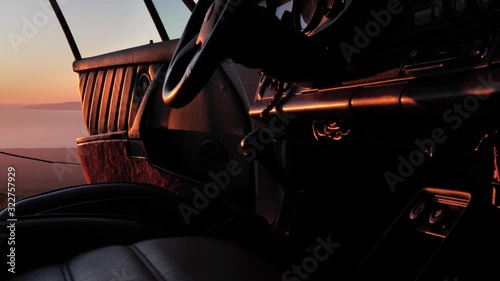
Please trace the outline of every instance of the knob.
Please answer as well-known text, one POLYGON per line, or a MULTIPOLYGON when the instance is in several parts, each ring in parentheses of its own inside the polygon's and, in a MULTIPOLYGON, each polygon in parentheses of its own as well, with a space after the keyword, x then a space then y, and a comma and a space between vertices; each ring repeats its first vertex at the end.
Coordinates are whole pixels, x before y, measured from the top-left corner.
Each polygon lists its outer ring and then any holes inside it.
POLYGON ((414 220, 420 217, 424 210, 426 206, 426 203, 424 202, 420 202, 413 206, 410 212, 410 219, 414 220))
POLYGON ((448 211, 447 207, 443 206, 440 205, 440 206, 435 207, 431 212, 429 216, 429 223, 434 224, 440 223, 444 223, 448 216, 448 211))
POLYGON ((243 152, 244 157, 246 157, 249 162, 254 161, 254 160, 262 164, 263 166, 272 177, 281 183, 284 181, 284 173, 283 169, 282 164, 279 159, 275 155, 273 149, 273 141, 269 142, 260 142, 259 137, 263 132, 262 128, 252 132, 245 137, 240 143, 240 147, 243 152))

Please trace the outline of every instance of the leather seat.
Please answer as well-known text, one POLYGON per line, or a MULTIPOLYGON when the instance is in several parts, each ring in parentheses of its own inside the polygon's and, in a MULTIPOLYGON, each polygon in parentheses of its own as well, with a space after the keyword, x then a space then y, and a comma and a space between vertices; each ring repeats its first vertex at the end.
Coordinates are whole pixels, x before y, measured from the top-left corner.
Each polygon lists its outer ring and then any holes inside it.
POLYGON ((190 281, 215 280, 220 281, 281 280, 281 275, 278 270, 272 268, 267 262, 256 257, 228 242, 216 239, 199 237, 177 237, 175 238, 162 238, 143 241, 129 245, 119 245, 104 247, 81 254, 62 264, 53 265, 40 268, 15 277, 12 281, 157 281, 190 281))
MULTIPOLYGON (((20 200, 16 205, 16 225, 15 274, 10 274, 4 267, 0 274, 0 280, 29 281, 145 281, 166 280, 170 281, 229 280, 280 280, 282 270, 277 270, 271 264, 256 256, 257 248, 264 247, 258 237, 260 229, 267 234, 267 221, 236 211, 213 202, 187 225, 178 210, 179 204, 192 202, 193 198, 176 196, 161 188, 142 184, 120 183, 108 183, 73 187, 53 191, 20 200), (230 217, 235 225, 224 224, 230 217)), ((11 246, 7 243, 9 219, 8 209, 0 210, 0 253, 7 253, 11 246)), ((1 254, 0 261, 5 267, 7 255, 1 254)))

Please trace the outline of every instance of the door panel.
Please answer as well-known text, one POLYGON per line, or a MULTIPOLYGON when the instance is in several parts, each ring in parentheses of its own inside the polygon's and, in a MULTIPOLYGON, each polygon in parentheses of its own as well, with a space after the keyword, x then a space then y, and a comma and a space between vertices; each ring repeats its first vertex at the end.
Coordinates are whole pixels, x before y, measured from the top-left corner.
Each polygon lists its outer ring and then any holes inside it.
POLYGON ((90 135, 110 133, 120 131, 126 131, 132 126, 138 109, 143 97, 144 92, 137 83, 138 78, 142 76, 146 77, 151 81, 161 64, 158 63, 113 67, 90 70, 79 73, 80 77, 80 91, 83 107, 83 117, 89 130, 90 135))
MULTIPOLYGON (((213 180, 209 176, 210 171, 216 173, 224 171, 227 161, 237 161, 242 170, 238 175, 231 178, 231 187, 226 188, 224 198, 251 208, 254 194, 252 165, 239 154, 237 149, 241 139, 252 130, 248 113, 248 94, 238 89, 222 67, 218 68, 204 88, 191 104, 181 109, 171 109, 164 104, 162 98, 162 89, 165 73, 178 40, 156 43, 86 59, 75 61, 73 70, 79 74, 83 117, 86 123, 90 136, 78 139, 78 147, 83 169, 89 183, 114 182, 136 182, 157 185, 179 194, 189 194, 193 188, 202 188, 204 183, 213 180)), ((258 83, 258 76, 255 72, 254 80, 258 83)))
POLYGON ((190 181, 185 178, 171 173, 160 167, 152 165, 146 157, 131 157, 128 130, 133 126, 138 111, 145 98, 145 87, 149 86, 161 66, 168 64, 178 40, 170 41, 147 45, 75 61, 72 67, 79 76, 79 89, 82 105, 82 115, 90 136, 78 139, 78 151, 86 178, 89 183, 118 182, 139 182, 163 187, 179 194, 188 194, 197 184, 190 181), (139 85, 143 81, 146 85, 139 85))
POLYGON ((140 77, 152 82, 154 76, 161 66, 168 63, 176 47, 178 40, 172 40, 133 48, 75 61, 73 65, 73 70, 79 74, 79 88, 82 104, 82 113, 90 135, 104 134, 127 131, 132 126, 145 92, 142 85, 136 83, 140 77))

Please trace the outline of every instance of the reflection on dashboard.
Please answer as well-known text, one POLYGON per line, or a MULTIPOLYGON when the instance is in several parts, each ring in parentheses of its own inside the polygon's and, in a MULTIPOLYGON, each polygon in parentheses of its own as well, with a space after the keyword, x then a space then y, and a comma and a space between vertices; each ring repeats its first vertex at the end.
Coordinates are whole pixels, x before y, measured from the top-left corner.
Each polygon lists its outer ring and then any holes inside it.
POLYGON ((302 1, 298 1, 299 5, 298 10, 299 12, 297 13, 299 20, 299 25, 302 30, 305 30, 311 24, 317 13, 318 5, 319 0, 306 0, 302 1))
POLYGON ((277 1, 276 2, 276 9, 275 13, 278 18, 282 19, 283 16, 286 11, 291 12, 293 7, 293 0, 279 0, 277 1))
POLYGON ((334 18, 338 16, 342 11, 344 11, 350 1, 344 0, 325 0, 325 4, 322 10, 323 15, 329 18, 334 18))
POLYGON ((265 6, 269 9, 274 10, 275 15, 280 19, 283 19, 283 15, 288 12, 291 13, 293 19, 293 23, 295 27, 306 33, 310 33, 317 29, 324 24, 333 21, 348 7, 351 0, 267 0, 265 6))

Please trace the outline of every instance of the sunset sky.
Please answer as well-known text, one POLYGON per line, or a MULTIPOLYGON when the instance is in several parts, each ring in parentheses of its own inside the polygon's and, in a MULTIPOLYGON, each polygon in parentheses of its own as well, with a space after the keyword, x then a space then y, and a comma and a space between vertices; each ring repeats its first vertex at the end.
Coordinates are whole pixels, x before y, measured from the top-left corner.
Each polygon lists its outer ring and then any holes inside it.
MULTIPOLYGON (((23 103, 55 103, 79 100, 77 74, 73 73, 71 66, 74 59, 61 28, 50 7, 47 0, 0 0, 0 104, 23 103)), ((83 58, 125 48, 147 44, 151 40, 157 43, 160 39, 142 0, 59 0, 60 5, 72 30, 83 58)), ((163 19, 172 38, 178 37, 189 14, 181 1, 158 1, 163 19)))
MULTIPOLYGON (((0 0, 0 128, 2 132, 0 139, 0 149, 23 148, 49 148, 76 147, 75 138, 89 135, 80 110, 45 110, 27 109, 21 104, 31 104, 79 102, 78 75, 71 70, 74 58, 65 36, 53 11, 48 0, 0 0)), ((160 36, 151 19, 143 0, 57 0, 73 33, 81 54, 85 58, 133 47, 160 41, 160 36)), ((171 39, 180 37, 190 13, 181 0, 152 0, 157 4, 158 10, 171 39)))

